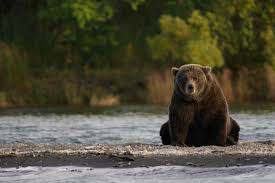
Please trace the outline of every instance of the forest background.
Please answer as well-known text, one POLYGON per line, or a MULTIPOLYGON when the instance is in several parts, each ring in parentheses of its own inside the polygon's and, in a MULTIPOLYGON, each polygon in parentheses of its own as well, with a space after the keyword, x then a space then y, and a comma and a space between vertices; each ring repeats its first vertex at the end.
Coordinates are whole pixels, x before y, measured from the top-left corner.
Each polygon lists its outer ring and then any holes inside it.
POLYGON ((173 78, 170 71, 170 67, 190 63, 196 63, 211 66, 216 74, 229 103, 275 102, 275 0, 226 0, 89 0, 0 0, 0 107, 48 106, 110 106, 122 104, 153 104, 168 105, 173 88, 173 78))

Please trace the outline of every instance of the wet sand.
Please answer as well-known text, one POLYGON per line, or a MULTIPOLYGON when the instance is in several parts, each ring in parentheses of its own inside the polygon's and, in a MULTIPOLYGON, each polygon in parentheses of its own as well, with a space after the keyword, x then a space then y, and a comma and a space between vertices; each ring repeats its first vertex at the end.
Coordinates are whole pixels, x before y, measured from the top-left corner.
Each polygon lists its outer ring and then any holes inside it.
POLYGON ((182 147, 142 144, 105 145, 56 145, 34 144, 0 144, 0 167, 14 167, 37 166, 68 166, 66 165, 94 167, 99 168, 116 167, 121 168, 158 166, 163 165, 180 165, 198 167, 217 167, 238 166, 262 164, 267 165, 275 164, 275 141, 263 141, 261 142, 242 142, 235 146, 221 147, 214 146, 196 147, 182 147))

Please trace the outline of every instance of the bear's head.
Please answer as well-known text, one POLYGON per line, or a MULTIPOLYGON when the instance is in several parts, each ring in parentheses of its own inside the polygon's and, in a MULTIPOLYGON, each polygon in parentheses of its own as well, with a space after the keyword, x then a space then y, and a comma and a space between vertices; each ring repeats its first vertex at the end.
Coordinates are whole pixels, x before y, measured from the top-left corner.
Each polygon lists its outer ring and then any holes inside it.
POLYGON ((183 96, 186 101, 195 101, 200 99, 200 97, 203 93, 207 85, 208 79, 210 75, 211 69, 210 67, 196 64, 187 64, 178 68, 172 67, 172 72, 175 77, 175 89, 179 94, 183 96))

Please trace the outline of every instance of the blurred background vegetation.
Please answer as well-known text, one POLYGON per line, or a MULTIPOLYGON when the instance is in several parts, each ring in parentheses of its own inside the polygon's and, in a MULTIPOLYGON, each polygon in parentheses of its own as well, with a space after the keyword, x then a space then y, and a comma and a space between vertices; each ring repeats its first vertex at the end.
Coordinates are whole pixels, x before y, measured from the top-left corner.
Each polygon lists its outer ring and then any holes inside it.
POLYGON ((0 107, 69 105, 78 106, 109 106, 123 104, 140 104, 149 103, 168 105, 173 87, 173 80, 170 70, 171 66, 178 66, 188 63, 196 63, 212 66, 230 103, 256 102, 275 101, 275 0, 227 0, 88 0, 0 0, 0 107))

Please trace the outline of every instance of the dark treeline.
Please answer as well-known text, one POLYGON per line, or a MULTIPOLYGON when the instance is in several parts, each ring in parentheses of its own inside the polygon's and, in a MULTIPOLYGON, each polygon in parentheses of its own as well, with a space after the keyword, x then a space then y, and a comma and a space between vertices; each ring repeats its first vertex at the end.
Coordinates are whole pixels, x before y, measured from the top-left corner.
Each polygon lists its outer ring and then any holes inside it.
POLYGON ((236 102, 268 100, 275 100, 275 37, 274 33, 275 25, 275 1, 271 0, 262 1, 258 0, 204 0, 66 0, 0 0, 0 106, 33 106, 56 105, 113 105, 121 103, 168 103, 172 86, 171 75, 167 74, 167 70, 172 66, 177 66, 187 63, 197 63, 213 66, 229 101, 236 102), (255 86, 255 80, 259 80, 259 84, 255 86))

